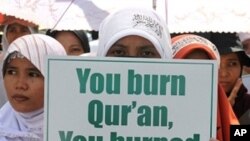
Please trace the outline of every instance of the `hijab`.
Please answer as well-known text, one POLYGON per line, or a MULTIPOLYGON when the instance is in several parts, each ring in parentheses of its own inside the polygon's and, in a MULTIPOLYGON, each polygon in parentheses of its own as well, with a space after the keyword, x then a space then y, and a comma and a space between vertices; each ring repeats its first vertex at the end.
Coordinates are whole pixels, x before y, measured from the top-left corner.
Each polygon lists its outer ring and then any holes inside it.
POLYGON ((58 33, 63 32, 68 32, 72 33, 79 39, 81 43, 81 47, 83 48, 84 52, 85 53, 89 53, 90 51, 90 49, 89 40, 87 36, 87 32, 83 30, 67 30, 63 31, 51 30, 47 30, 46 33, 46 35, 50 36, 54 38, 56 38, 58 34, 58 33))
POLYGON ((99 46, 97 52, 97 56, 105 56, 112 45, 120 39, 127 36, 132 35, 136 35, 144 38, 150 41, 154 46, 162 58, 166 58, 171 59, 172 57, 172 51, 170 41, 170 34, 168 30, 166 22, 152 9, 143 8, 135 7, 129 8, 121 9, 113 13, 106 17, 100 25, 99 32, 99 46))
MULTIPOLYGON (((2 66, 2 63, 3 57, 8 48, 9 44, 8 40, 7 39, 6 32, 7 34, 7 29, 9 25, 10 24, 14 22, 16 22, 20 24, 26 24, 18 21, 21 21, 19 20, 15 20, 10 23, 4 25, 3 29, 3 33, 1 42, 2 46, 2 51, 0 53, 0 66, 2 66)), ((1 73, 0 75, 0 100, 1 98, 0 103, 0 108, 7 100, 6 96, 5 98, 5 93, 6 93, 5 89, 3 85, 3 80, 2 80, 3 78, 1 73)), ((29 25, 27 26, 31 34, 36 33, 37 33, 37 27, 35 27, 31 25, 27 24, 29 25)))
MULTIPOLYGON (((219 52, 214 44, 207 39, 197 35, 189 34, 182 34, 184 35, 179 35, 172 38, 173 58, 179 59, 183 59, 190 53, 194 50, 196 49, 200 49, 206 52, 210 58, 210 59, 217 60, 218 66, 220 63, 220 57, 219 52)), ((223 90, 222 86, 218 85, 218 93, 217 114, 217 139, 221 141, 230 141, 230 125, 238 125, 239 123, 237 118, 233 111, 233 110, 227 98, 225 91, 223 90)))
MULTIPOLYGON (((0 141, 18 141, 22 140, 25 141, 29 140, 36 141, 43 141, 43 126, 44 112, 43 108, 32 112, 27 113, 23 113, 15 111, 12 107, 8 101, 0 110, 0 141)), ((48 55, 66 55, 66 52, 63 47, 59 42, 52 38, 46 35, 38 34, 29 34, 31 35, 26 35, 19 38, 12 42, 8 48, 4 57, 4 61, 3 72, 7 62, 8 64, 9 56, 16 52, 20 53, 20 54, 26 58, 41 72, 44 77, 45 75, 45 57, 48 55)))
POLYGON ((218 51, 215 45, 207 39, 197 35, 191 34, 182 34, 184 35, 179 35, 172 38, 171 40, 172 42, 173 58, 178 59, 182 59, 190 53, 195 50, 198 49, 202 50, 207 53, 207 55, 211 58, 209 59, 217 60, 218 66, 220 63, 220 56, 218 51))
POLYGON ((237 55, 240 61, 241 65, 241 70, 243 65, 248 66, 250 66, 250 59, 247 55, 243 48, 243 45, 239 38, 238 34, 234 33, 211 33, 209 40, 214 44, 215 44, 218 50, 221 55, 224 55, 232 53, 238 54, 237 55))
MULTIPOLYGON (((8 48, 9 44, 8 40, 7 39, 7 34, 6 36, 7 32, 7 31, 9 24, 5 24, 7 25, 4 25, 3 29, 2 42, 2 48, 3 52, 6 52, 8 48)), ((29 31, 30 31, 31 34, 37 33, 37 31, 36 27, 28 26, 27 26, 29 31)))

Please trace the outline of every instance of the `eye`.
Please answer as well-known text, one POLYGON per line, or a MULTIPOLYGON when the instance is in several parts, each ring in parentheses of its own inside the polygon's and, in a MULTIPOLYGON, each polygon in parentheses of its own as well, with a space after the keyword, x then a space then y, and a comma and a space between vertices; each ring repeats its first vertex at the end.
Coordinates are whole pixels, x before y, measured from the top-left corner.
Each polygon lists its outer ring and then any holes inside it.
POLYGON ((80 47, 76 47, 70 48, 69 53, 71 55, 75 55, 83 53, 83 49, 79 46, 80 47))
POLYGON ((8 75, 16 75, 17 73, 17 71, 15 69, 11 68, 7 68, 5 74, 8 75))
POLYGON ((114 47, 111 47, 107 54, 107 56, 121 57, 126 56, 126 50, 122 47, 116 46, 112 46, 114 47))
POLYGON ((42 77, 43 76, 40 71, 36 70, 29 70, 28 75, 28 76, 33 77, 42 77))
POLYGON ((236 67, 240 66, 240 62, 238 61, 230 61, 229 63, 228 61, 228 66, 231 67, 236 67))
POLYGON ((73 47, 72 52, 80 52, 82 50, 79 48, 74 48, 73 47))
POLYGON ((139 55, 141 56, 139 57, 150 58, 154 58, 159 56, 157 50, 155 48, 151 48, 150 46, 150 48, 146 47, 147 48, 142 48, 142 50, 141 50, 139 55))
POLYGON ((112 54, 115 56, 125 56, 125 52, 122 50, 115 50, 111 52, 113 53, 112 54))
POLYGON ((155 55, 155 53, 150 51, 145 51, 143 52, 142 52, 140 56, 142 57, 149 58, 156 56, 155 55))

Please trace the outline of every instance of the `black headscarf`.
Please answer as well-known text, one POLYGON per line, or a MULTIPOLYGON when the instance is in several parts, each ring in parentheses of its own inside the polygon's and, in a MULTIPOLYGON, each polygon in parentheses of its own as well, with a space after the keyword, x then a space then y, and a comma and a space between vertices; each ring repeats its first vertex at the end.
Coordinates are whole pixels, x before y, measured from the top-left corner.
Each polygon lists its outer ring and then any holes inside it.
MULTIPOLYGON (((71 32, 79 38, 81 42, 84 52, 85 53, 91 52, 90 51, 90 47, 88 38, 85 31, 83 30, 66 30, 67 32, 71 32)), ((54 38, 55 38, 57 33, 61 31, 55 31, 57 30, 51 31, 52 30, 47 30, 46 33, 46 35, 50 36, 54 38)))
POLYGON ((219 53, 222 54, 236 53, 239 59, 242 66, 244 65, 249 66, 250 66, 250 59, 246 54, 243 48, 243 46, 237 34, 235 33, 210 33, 210 38, 209 36, 211 42, 215 44, 215 45, 218 49, 219 53))

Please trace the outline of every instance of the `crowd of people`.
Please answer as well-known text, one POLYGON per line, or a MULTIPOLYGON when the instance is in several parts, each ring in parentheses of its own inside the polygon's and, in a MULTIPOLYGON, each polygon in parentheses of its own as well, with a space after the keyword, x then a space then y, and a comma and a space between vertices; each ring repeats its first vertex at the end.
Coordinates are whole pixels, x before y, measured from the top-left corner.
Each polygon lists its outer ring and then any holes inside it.
POLYGON ((249 74, 250 59, 249 56, 250 36, 242 33, 207 33, 206 38, 196 33, 183 33, 174 36, 170 34, 167 25, 159 15, 151 9, 130 8, 128 9, 123 9, 111 14, 102 21, 99 30, 99 42, 97 52, 92 52, 86 32, 82 30, 70 31, 55 31, 50 29, 44 34, 39 33, 37 25, 31 24, 22 20, 16 19, 3 25, 1 64, 0 83, 0 141, 8 141, 33 140, 42 141, 44 137, 43 129, 44 111, 44 57, 47 55, 69 55, 84 56, 92 53, 96 56, 117 57, 131 57, 169 59, 207 59, 217 60, 219 68, 218 80, 217 127, 217 136, 210 140, 230 141, 230 125, 250 124, 250 119, 246 120, 244 115, 248 114, 250 107, 250 96, 249 91, 244 84, 241 76, 249 74))

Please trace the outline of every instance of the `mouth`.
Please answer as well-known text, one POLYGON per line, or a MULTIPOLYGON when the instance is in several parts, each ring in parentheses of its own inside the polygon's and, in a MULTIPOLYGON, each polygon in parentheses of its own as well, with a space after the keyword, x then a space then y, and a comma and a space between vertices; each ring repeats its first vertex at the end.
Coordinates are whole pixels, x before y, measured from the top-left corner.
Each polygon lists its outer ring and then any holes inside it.
POLYGON ((219 83, 223 85, 227 85, 231 83, 227 81, 219 81, 219 83))
POLYGON ((219 84, 223 87, 225 88, 223 89, 230 87, 231 82, 230 84, 230 82, 220 81, 219 84))
POLYGON ((220 82, 220 84, 228 84, 228 82, 220 82))
POLYGON ((15 94, 17 95, 12 96, 12 98, 14 101, 21 102, 27 101, 29 98, 25 96, 20 94, 15 94))

